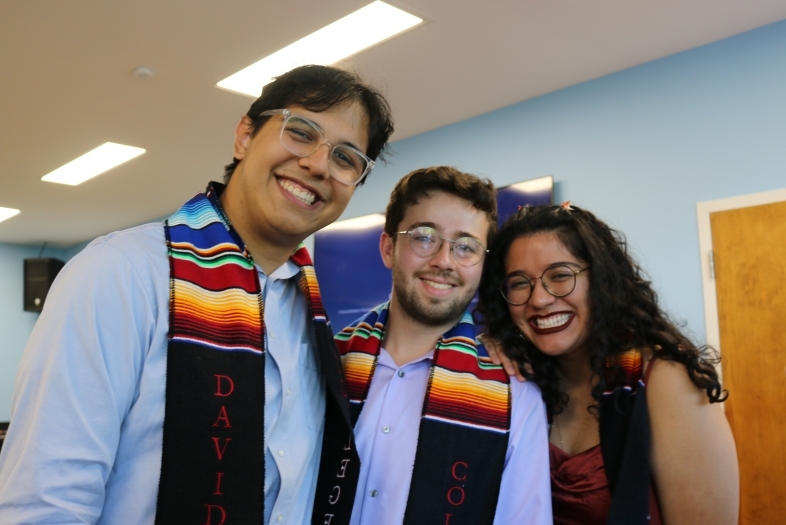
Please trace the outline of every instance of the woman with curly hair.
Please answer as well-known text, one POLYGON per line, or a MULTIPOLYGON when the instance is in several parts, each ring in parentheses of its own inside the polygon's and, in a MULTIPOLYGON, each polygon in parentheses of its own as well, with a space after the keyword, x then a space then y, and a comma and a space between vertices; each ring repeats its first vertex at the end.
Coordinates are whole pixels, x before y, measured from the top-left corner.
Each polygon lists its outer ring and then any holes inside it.
POLYGON ((737 524, 739 505, 739 477, 735 445, 720 402, 728 395, 722 388, 709 349, 697 347, 667 318, 640 267, 628 254, 624 237, 587 211, 568 204, 521 208, 501 229, 486 260, 478 310, 507 355, 540 388, 549 413, 553 512, 555 524, 712 525, 737 524))

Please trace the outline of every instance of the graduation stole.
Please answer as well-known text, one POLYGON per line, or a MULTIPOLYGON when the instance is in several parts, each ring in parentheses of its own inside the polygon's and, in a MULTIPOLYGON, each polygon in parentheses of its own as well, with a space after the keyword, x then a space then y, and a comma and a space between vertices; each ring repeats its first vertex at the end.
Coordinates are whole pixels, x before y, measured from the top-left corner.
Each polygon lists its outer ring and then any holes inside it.
MULTIPOLYGON (((265 449, 264 442, 265 373, 264 310, 258 275, 248 250, 223 213, 218 197, 224 186, 213 182, 204 194, 198 194, 165 222, 170 272, 170 316, 162 461, 155 524, 192 523, 212 525, 260 525, 264 520, 265 449)), ((340 360, 324 311, 310 258, 303 245, 290 257, 300 268, 300 287, 308 302, 322 370, 326 378, 326 420, 313 523, 349 524, 360 463, 351 441, 351 426, 340 360)))
MULTIPOLYGON (((483 347, 477 343, 471 315, 466 311, 459 323, 442 336, 435 347, 431 372, 424 402, 414 466, 403 525, 435 524, 440 525, 465 525, 490 524, 494 519, 508 444, 511 416, 511 395, 508 375, 501 367, 491 363, 483 347)), ((384 336, 389 304, 383 304, 367 314, 354 325, 341 331, 336 337, 344 365, 353 424, 358 420, 370 387, 384 336)))
POLYGON ((607 525, 647 525, 649 521, 650 471, 649 465, 651 432, 648 414, 641 352, 635 348, 608 359, 606 369, 606 388, 600 401, 600 441, 605 470, 612 495, 612 502, 607 525))

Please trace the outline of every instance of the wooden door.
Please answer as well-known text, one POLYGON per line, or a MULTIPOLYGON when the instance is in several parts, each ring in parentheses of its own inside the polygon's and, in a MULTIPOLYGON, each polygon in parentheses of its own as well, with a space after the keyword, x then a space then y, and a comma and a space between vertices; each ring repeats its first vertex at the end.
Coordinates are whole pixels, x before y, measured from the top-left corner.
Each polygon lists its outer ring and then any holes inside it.
POLYGON ((736 441, 740 466, 741 496, 740 525, 770 525, 786 522, 786 202, 769 204, 718 212, 710 214, 715 268, 724 386, 731 394, 724 407, 736 441))

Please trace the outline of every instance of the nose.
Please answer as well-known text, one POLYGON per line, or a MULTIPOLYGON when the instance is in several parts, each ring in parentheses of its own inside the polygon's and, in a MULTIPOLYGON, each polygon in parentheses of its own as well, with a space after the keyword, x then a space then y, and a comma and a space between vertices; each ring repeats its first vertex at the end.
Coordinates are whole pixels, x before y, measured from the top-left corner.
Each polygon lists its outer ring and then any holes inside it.
POLYGON ((308 170, 313 176, 318 177, 325 178, 329 177, 329 158, 332 147, 329 142, 325 142, 313 153, 306 157, 300 157, 299 162, 300 166, 308 170))
POLYGON ((453 247, 452 243, 445 240, 443 240, 441 245, 437 251, 433 254, 431 256, 430 262, 431 266, 437 267, 443 269, 454 269, 456 262, 452 252, 453 247))
POLYGON ((528 304, 536 308, 542 308, 551 304, 556 298, 546 290, 541 278, 538 278, 533 280, 533 287, 528 304))

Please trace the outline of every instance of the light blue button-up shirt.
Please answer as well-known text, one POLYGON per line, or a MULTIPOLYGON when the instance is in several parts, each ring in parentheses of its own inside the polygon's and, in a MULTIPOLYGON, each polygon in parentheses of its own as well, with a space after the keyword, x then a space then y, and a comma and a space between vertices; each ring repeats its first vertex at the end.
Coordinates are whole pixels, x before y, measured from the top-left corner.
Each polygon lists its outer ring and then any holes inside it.
MULTIPOLYGON (((25 350, 16 381, 10 428, 0 456, 0 525, 31 523, 153 525, 161 462, 166 376, 166 358, 169 311, 169 267, 162 224, 150 224, 100 237, 67 264, 55 282, 25 350)), ((267 276, 258 268, 265 307, 266 334, 265 417, 266 474, 265 479, 265 524, 310 524, 322 438, 325 406, 324 379, 320 372, 307 305, 297 283, 298 268, 291 260, 267 276)))
MULTIPOLYGON (((360 477, 350 525, 394 525, 403 523, 411 482, 423 405, 433 361, 433 353, 399 367, 386 350, 382 348, 365 403, 355 427, 355 436, 361 463, 360 477)), ((496 511, 494 525, 552 525, 552 517, 547 426, 545 408, 539 389, 531 382, 522 383, 514 379, 511 383, 512 408, 509 441, 496 511)))

